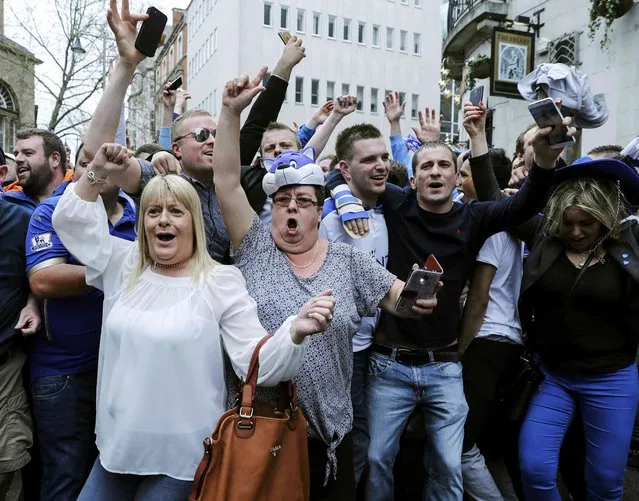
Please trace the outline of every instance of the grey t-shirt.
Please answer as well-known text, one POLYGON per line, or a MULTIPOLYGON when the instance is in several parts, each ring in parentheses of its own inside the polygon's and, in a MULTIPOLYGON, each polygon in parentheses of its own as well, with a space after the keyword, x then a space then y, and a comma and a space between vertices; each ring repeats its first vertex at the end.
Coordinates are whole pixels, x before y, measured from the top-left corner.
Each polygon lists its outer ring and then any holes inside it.
POLYGON ((288 316, 295 314, 308 300, 326 290, 331 290, 337 300, 332 323, 327 331, 311 336, 304 360, 295 379, 297 385, 300 404, 309 423, 309 435, 323 441, 328 445, 327 474, 335 464, 334 450, 352 427, 352 409, 350 392, 352 375, 352 338, 358 330, 361 317, 374 315, 378 304, 390 289, 396 278, 369 256, 347 244, 329 243, 327 257, 318 272, 307 278, 298 277, 294 272, 289 260, 276 246, 270 231, 256 215, 249 232, 235 252, 236 266, 242 271, 249 293, 257 302, 259 320, 268 332, 274 332, 288 316))

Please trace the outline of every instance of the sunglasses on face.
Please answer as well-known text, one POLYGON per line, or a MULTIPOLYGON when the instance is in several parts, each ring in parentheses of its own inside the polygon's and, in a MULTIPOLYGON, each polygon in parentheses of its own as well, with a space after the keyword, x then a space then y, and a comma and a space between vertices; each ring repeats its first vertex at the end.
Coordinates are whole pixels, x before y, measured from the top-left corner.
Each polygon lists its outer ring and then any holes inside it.
POLYGON ((194 128, 191 132, 178 137, 173 141, 176 142, 189 136, 191 136, 199 143, 204 143, 211 135, 214 139, 216 135, 216 129, 211 129, 202 127, 194 128))
POLYGON ((299 197, 294 197, 287 195, 278 195, 273 198, 273 203, 278 206, 283 207, 288 207, 291 201, 291 200, 295 200, 298 207, 303 208, 307 208, 313 206, 317 206, 320 204, 318 202, 308 197, 303 196, 299 197))

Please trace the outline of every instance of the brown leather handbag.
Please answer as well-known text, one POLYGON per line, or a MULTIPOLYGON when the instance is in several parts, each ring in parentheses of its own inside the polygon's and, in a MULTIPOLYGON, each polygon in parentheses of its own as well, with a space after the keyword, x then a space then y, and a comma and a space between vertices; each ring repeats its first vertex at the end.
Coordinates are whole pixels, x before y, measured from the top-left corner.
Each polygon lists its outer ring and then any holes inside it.
POLYGON ((204 440, 204 455, 197 469, 189 501, 308 501, 310 497, 310 487, 307 433, 308 424, 298 405, 295 384, 291 381, 280 384, 279 402, 264 402, 255 400, 259 367, 259 351, 272 335, 268 335, 259 342, 253 353, 246 380, 241 389, 241 403, 222 415, 212 435, 204 440))

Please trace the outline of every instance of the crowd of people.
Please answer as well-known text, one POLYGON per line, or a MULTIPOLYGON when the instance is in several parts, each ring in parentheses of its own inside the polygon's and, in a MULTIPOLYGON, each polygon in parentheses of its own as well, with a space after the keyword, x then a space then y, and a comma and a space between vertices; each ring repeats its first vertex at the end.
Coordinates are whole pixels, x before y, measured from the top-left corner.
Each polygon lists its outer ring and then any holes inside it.
POLYGON ((259 394, 269 400, 279 382, 294 379, 307 427, 311 501, 407 499, 405 437, 421 445, 410 468, 423 500, 533 501, 538 500, 620 500, 639 399, 636 358, 639 339, 639 220, 633 215, 639 205, 638 158, 620 146, 603 145, 569 165, 547 139, 553 128, 528 127, 519 137, 512 157, 487 145, 485 104, 463 106, 463 124, 469 136, 469 150, 460 150, 440 141, 440 119, 433 108, 420 113, 414 136, 403 137, 400 122, 405 104, 393 92, 382 103, 392 132, 389 139, 367 122, 347 127, 337 134, 334 154, 322 155, 339 122, 357 108, 356 97, 341 96, 323 106, 301 127, 276 122, 292 71, 306 56, 302 40, 292 36, 266 80, 267 67, 226 83, 218 117, 188 106, 188 93, 164 88, 162 122, 157 144, 127 145, 122 106, 136 68, 146 57, 134 47, 138 23, 146 18, 111 0, 107 19, 120 53, 74 160, 54 131, 30 128, 17 132, 14 152, 0 154, 0 501, 20 472, 25 501, 183 501, 189 498, 204 439, 237 396, 238 381, 245 378, 254 349, 267 332, 274 334, 260 351, 259 394), (408 313, 396 308, 407 279, 432 254, 444 270, 433 297, 416 301, 408 313), (519 416, 511 412, 509 395, 523 357, 538 368, 539 378, 519 416), (242 127, 240 114, 251 107, 242 127))

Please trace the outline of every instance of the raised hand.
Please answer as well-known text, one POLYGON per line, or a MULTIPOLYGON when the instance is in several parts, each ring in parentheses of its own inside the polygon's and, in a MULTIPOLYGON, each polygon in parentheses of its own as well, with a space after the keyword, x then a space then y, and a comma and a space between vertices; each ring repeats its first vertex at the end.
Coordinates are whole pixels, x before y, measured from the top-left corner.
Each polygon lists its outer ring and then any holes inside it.
POLYGON ((180 87, 176 92, 176 98, 174 112, 181 114, 185 112, 186 106, 186 101, 191 98, 190 94, 180 87))
POLYGON ((480 135, 485 134, 486 110, 484 103, 480 102, 478 108, 468 101, 464 106, 464 112, 463 125, 469 136, 474 137, 480 135))
POLYGON ((293 340, 297 345, 307 336, 327 330, 333 318, 333 314, 336 301, 330 290, 326 290, 319 295, 308 301, 299 311, 295 319, 291 328, 293 340))
POLYGON ((296 66, 304 57, 306 57, 302 39, 296 36, 292 36, 286 45, 283 51, 280 61, 285 65, 292 67, 296 66))
POLYGON ((174 174, 180 174, 182 170, 180 162, 171 153, 164 151, 160 151, 153 155, 151 162, 154 172, 159 175, 174 174))
POLYGON ((309 128, 314 129, 318 126, 324 123, 331 113, 334 108, 334 102, 331 100, 327 100, 321 107, 316 110, 311 119, 307 125, 309 128))
POLYGON ((357 109, 358 100, 355 96, 345 95, 336 98, 333 103, 333 108, 332 113, 339 115, 343 117, 352 113, 357 109))
MULTIPOLYGON (((534 162, 540 167, 546 169, 553 169, 557 160, 564 149, 565 148, 551 148, 548 138, 552 133, 554 127, 550 126, 550 127, 539 128, 533 137, 532 142, 534 153, 534 162)), ((576 129, 570 126, 572 119, 571 117, 565 117, 562 124, 568 127, 567 137, 573 137, 576 133, 576 129)))
POLYGON ((406 102, 400 103, 399 93, 397 92, 392 92, 385 97, 383 104, 386 116, 388 120, 391 124, 394 122, 398 122, 403 114, 406 102))
POLYGON ((167 83, 164 87, 162 94, 162 103, 165 110, 170 110, 171 113, 173 113, 176 103, 177 96, 176 91, 169 89, 171 83, 167 83))
POLYGON ((252 80, 246 72, 239 77, 227 82, 224 89, 222 99, 222 106, 234 112, 239 115, 252 101, 256 95, 263 91, 264 87, 262 81, 267 71, 267 67, 262 67, 252 80))
POLYGON ((441 123, 444 115, 436 116, 436 110, 433 108, 426 107, 424 113, 421 111, 418 112, 419 127, 412 127, 416 137, 423 144, 429 142, 440 140, 441 132, 441 123))
POLYGON ((98 150, 87 170, 91 170, 95 175, 101 178, 105 178, 114 173, 120 173, 128 168, 129 153, 126 147, 120 144, 108 143, 104 143, 98 150))
POLYGON ((129 0, 122 0, 122 6, 121 13, 118 12, 117 5, 117 0, 110 0, 107 16, 108 23, 114 35, 118 50, 121 62, 131 67, 135 67, 147 57, 135 48, 135 42, 137 35, 137 23, 148 18, 148 14, 131 14, 129 8, 129 0))

